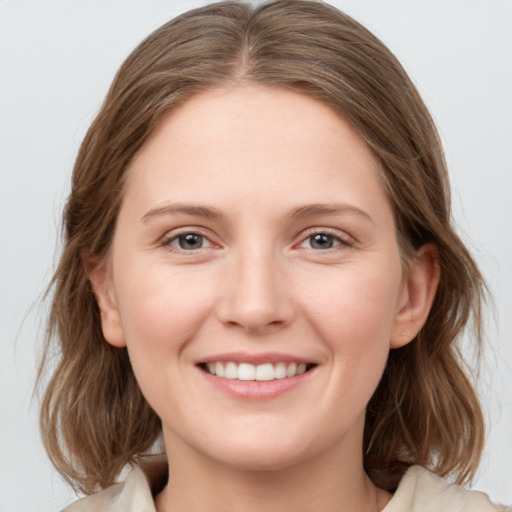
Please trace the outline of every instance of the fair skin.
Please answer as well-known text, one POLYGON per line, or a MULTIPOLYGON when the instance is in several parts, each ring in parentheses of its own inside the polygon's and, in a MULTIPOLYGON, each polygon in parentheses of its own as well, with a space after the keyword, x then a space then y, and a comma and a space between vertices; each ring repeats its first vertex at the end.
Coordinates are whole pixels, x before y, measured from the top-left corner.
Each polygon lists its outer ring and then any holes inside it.
POLYGON ((389 350, 410 342, 425 321, 437 286, 436 248, 429 246, 421 248, 404 273, 392 209, 381 182, 377 159, 347 122, 327 106, 299 93, 246 85, 201 93, 167 115, 131 164, 111 250, 106 264, 93 270, 91 277, 100 308, 105 339, 114 346, 127 346, 134 371, 144 395, 160 417, 170 465, 168 486, 156 498, 157 511, 371 511, 382 510, 391 497, 368 480, 362 465, 362 438, 366 406, 382 375, 389 350))

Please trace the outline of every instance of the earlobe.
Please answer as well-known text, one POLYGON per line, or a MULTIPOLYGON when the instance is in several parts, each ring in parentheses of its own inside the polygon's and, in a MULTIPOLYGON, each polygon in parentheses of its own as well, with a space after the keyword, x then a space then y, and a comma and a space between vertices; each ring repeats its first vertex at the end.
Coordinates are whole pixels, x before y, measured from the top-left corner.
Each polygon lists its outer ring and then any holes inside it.
POLYGON ((112 281, 106 264, 104 262, 94 265, 95 264, 88 265, 89 277, 91 284, 99 309, 103 334, 107 342, 116 347, 125 347, 126 343, 120 315, 116 304, 112 281))
POLYGON ((419 249, 411 260, 403 287, 400 306, 396 316, 390 343, 390 348, 400 348, 413 340, 426 322, 434 300, 440 276, 439 257, 437 247, 433 244, 426 244, 419 249))

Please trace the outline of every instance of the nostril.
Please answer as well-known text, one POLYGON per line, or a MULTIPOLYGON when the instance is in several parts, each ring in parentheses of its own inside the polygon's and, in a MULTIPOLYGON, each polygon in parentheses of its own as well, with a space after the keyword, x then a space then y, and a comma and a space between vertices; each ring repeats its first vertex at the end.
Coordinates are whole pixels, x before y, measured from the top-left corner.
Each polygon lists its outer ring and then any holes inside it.
POLYGON ((291 299, 287 291, 287 287, 280 285, 268 269, 273 266, 269 263, 264 272, 257 269, 263 264, 259 260, 258 265, 254 265, 239 276, 235 270, 230 278, 230 284, 226 288, 223 299, 218 302, 216 307, 217 317, 225 326, 243 328, 247 333, 256 334, 274 332, 290 324, 295 316, 295 310, 291 299))
POLYGON ((268 321, 262 317, 250 317, 246 316, 244 317, 240 316, 235 320, 233 319, 223 322, 226 327, 231 328, 241 328, 249 334, 258 335, 267 335, 279 330, 286 326, 287 322, 283 320, 276 320, 268 321))

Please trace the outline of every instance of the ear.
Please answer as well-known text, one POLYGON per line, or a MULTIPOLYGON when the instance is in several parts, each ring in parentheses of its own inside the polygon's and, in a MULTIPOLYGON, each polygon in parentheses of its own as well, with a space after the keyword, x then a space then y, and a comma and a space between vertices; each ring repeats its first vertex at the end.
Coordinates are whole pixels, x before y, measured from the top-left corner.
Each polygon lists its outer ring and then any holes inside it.
POLYGON ((395 318, 390 344, 390 348, 400 348, 414 339, 425 323, 430 312, 436 293, 440 275, 439 257, 437 247, 429 243, 421 247, 412 258, 406 273, 399 300, 399 309, 395 318))
POLYGON ((125 347, 126 343, 120 315, 117 308, 111 275, 107 263, 103 262, 97 264, 90 262, 88 268, 89 278, 99 307, 103 334, 107 342, 116 347, 125 347))

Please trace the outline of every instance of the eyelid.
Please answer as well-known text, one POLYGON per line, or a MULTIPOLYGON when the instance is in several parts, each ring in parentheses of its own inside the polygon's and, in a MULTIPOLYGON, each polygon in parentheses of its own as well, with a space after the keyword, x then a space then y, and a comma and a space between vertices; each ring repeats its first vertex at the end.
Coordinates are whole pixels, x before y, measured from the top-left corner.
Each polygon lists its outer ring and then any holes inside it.
POLYGON ((196 226, 185 226, 183 227, 177 228, 166 232, 162 237, 160 241, 160 245, 173 252, 182 253, 196 253, 202 250, 211 248, 212 247, 217 248, 221 246, 212 240, 212 234, 203 228, 196 226), (188 234, 194 234, 202 237, 208 241, 210 245, 209 246, 194 250, 185 250, 171 244, 181 236, 187 235, 188 234))
MULTIPOLYGON (((169 250, 181 253, 197 253, 203 249, 216 248, 220 248, 221 244, 215 242, 210 231, 204 228, 197 226, 185 226, 173 229, 166 232, 161 238, 159 244, 169 250), (211 244, 207 247, 187 251, 171 245, 171 243, 181 236, 188 234, 195 234, 205 238, 211 244)), ((299 240, 294 246, 299 247, 309 238, 318 234, 324 234, 332 237, 340 243, 332 248, 322 250, 322 252, 326 252, 334 250, 339 246, 346 247, 352 247, 356 242, 355 238, 347 233, 338 229, 322 227, 312 227, 301 232, 298 236, 299 240)), ((320 250, 313 249, 316 253, 320 250)))
MULTIPOLYGON (((295 245, 300 247, 308 238, 318 234, 323 234, 331 236, 335 239, 340 242, 339 245, 334 246, 334 247, 322 250, 321 252, 327 252, 330 250, 336 250, 336 248, 340 246, 347 247, 351 247, 357 242, 354 238, 346 232, 331 228, 317 227, 307 229, 300 234, 300 241, 295 245)), ((320 252, 318 249, 314 251, 320 252)))

